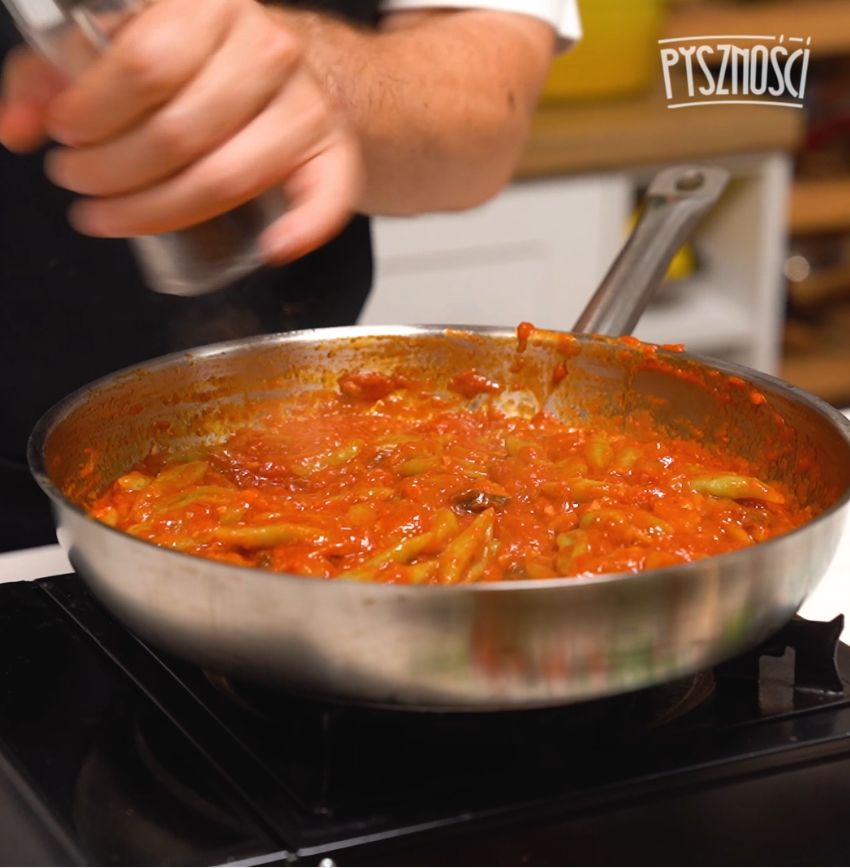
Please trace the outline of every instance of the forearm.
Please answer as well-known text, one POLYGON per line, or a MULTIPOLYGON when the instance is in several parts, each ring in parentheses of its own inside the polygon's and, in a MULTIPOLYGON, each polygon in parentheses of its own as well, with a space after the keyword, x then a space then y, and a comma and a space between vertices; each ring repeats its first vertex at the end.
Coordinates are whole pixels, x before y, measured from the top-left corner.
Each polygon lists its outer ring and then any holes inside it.
POLYGON ((549 65, 554 38, 547 26, 522 16, 484 12, 439 12, 393 16, 381 32, 360 30, 322 14, 282 12, 304 32, 308 63, 354 129, 363 149, 367 180, 361 207, 365 213, 400 215, 473 207, 496 193, 511 177, 525 142, 532 113, 549 65))

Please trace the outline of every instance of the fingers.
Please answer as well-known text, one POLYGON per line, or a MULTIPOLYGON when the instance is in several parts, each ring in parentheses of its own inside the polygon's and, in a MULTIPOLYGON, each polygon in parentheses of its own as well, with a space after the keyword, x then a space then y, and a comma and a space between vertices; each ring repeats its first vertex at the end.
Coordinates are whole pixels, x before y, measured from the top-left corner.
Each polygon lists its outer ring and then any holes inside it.
POLYGON ((116 196, 143 189, 170 177, 224 143, 266 108, 296 65, 299 54, 298 42, 281 28, 269 28, 266 14, 260 9, 259 14, 246 16, 237 21, 227 39, 205 68, 169 102, 136 127, 107 142, 89 147, 58 149, 49 154, 45 171, 55 183, 79 193, 100 196, 116 196))
POLYGON ((271 262, 282 262, 316 248, 344 228, 361 196, 363 170, 356 140, 329 110, 329 102, 302 61, 299 38, 261 6, 248 0, 206 0, 203 15, 198 16, 196 0, 159 0, 124 27, 104 55, 65 90, 50 69, 27 53, 11 60, 5 86, 7 96, 0 114, 0 136, 20 148, 43 138, 45 131, 69 146, 50 153, 46 171, 58 184, 92 198, 75 203, 69 217, 80 231, 95 236, 126 237, 174 232, 220 215, 275 187, 284 187, 292 208, 262 235, 261 252, 271 262))
POLYGON ((2 74, 2 101, 0 105, 0 142, 11 151, 26 152, 34 150, 46 141, 45 122, 45 112, 49 103, 65 85, 63 77, 47 62, 22 45, 8 52, 2 74))
POLYGON ((282 184, 298 168, 331 147, 338 132, 329 112, 306 72, 300 71, 291 87, 285 89, 263 112, 220 148, 196 162, 176 176, 152 187, 129 195, 77 203, 71 212, 74 225, 85 234, 113 237, 122 237, 167 232, 198 223, 230 210, 270 188, 282 184))
POLYGON ((224 40, 239 5, 231 0, 206 0, 202 15, 195 0, 169 0, 152 5, 124 27, 100 59, 83 72, 76 82, 51 104, 47 118, 47 127, 51 136, 62 143, 74 146, 91 145, 111 139, 132 127, 158 107, 166 103, 202 69, 224 40))
POLYGON ((287 213, 266 230, 260 240, 260 251, 263 259, 271 264, 281 264, 307 254, 333 238, 345 227, 355 211, 362 192, 362 167, 359 152, 349 143, 341 140, 297 169, 285 184, 289 208, 287 213))

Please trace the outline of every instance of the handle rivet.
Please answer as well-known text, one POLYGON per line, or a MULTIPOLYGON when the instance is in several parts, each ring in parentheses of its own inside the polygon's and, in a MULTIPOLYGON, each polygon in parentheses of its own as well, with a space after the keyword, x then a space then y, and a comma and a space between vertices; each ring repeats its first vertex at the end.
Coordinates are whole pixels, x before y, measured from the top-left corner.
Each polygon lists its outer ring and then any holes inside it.
POLYGON ((680 191, 693 191, 699 189, 705 181, 705 176, 700 170, 690 170, 677 179, 675 185, 676 189, 680 191))

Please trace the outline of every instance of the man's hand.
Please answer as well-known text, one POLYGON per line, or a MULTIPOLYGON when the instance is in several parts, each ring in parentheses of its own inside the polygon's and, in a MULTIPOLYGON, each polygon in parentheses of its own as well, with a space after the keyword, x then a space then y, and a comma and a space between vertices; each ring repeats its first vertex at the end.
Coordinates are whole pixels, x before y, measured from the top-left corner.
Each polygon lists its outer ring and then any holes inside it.
POLYGON ((32 150, 48 135, 65 146, 49 152, 45 170, 56 183, 87 197, 74 205, 70 219, 82 232, 104 236, 132 236, 180 229, 222 213, 275 186, 285 189, 291 210, 261 238, 261 250, 270 263, 292 259, 324 243, 344 226, 353 211, 397 215, 469 208, 496 194, 513 175, 551 59, 555 39, 551 27, 529 16, 485 10, 445 10, 387 15, 379 30, 359 29, 331 16, 241 0, 158 0, 120 30, 110 47, 73 83, 67 84, 42 61, 26 51, 12 52, 3 73, 3 97, 0 103, 0 141, 13 150, 32 150))
POLYGON ((24 151, 40 146, 46 134, 64 146, 49 152, 45 170, 54 183, 88 197, 73 205, 71 220, 80 231, 90 235, 124 237, 174 231, 221 214, 273 187, 283 187, 290 205, 287 214, 267 230, 260 242, 264 256, 273 263, 291 259, 323 244, 343 227, 360 202, 364 177, 358 144, 342 112, 335 108, 305 62, 301 33, 279 15, 252 0, 206 0, 199 8, 197 0, 158 0, 123 28, 109 47, 75 82, 67 85, 47 64, 24 49, 13 52, 4 67, 0 138, 9 149, 24 151))

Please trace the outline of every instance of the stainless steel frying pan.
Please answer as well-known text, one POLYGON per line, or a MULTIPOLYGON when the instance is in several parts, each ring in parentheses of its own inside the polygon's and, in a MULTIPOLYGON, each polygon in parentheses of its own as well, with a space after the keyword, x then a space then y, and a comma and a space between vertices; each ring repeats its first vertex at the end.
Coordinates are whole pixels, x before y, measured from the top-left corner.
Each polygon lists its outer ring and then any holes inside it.
POLYGON ((449 710, 532 707, 581 701, 664 682, 711 665, 760 641, 793 615, 829 564, 842 530, 850 489, 850 434, 844 418, 821 400, 752 370, 663 349, 653 352, 586 332, 626 333, 631 329, 675 248, 719 195, 727 179, 721 170, 689 167, 662 172, 650 188, 644 217, 575 330, 582 351, 568 360, 568 377, 552 388, 554 366, 563 361, 561 335, 543 332, 532 338, 518 371, 514 332, 487 327, 418 327, 352 328, 287 334, 232 342, 163 358, 110 376, 64 399, 40 420, 29 443, 32 472, 53 503, 60 542, 97 597, 143 639, 212 671, 353 702, 449 710), (109 481, 146 455, 152 445, 221 437, 302 389, 333 387, 341 373, 355 369, 390 371, 398 367, 419 369, 438 385, 470 366, 511 385, 566 419, 624 430, 648 414, 665 433, 720 444, 754 461, 762 477, 787 484, 820 514, 792 534, 720 557, 639 574, 499 582, 449 587, 412 587, 312 579, 232 566, 156 547, 89 519, 83 505, 109 481))

